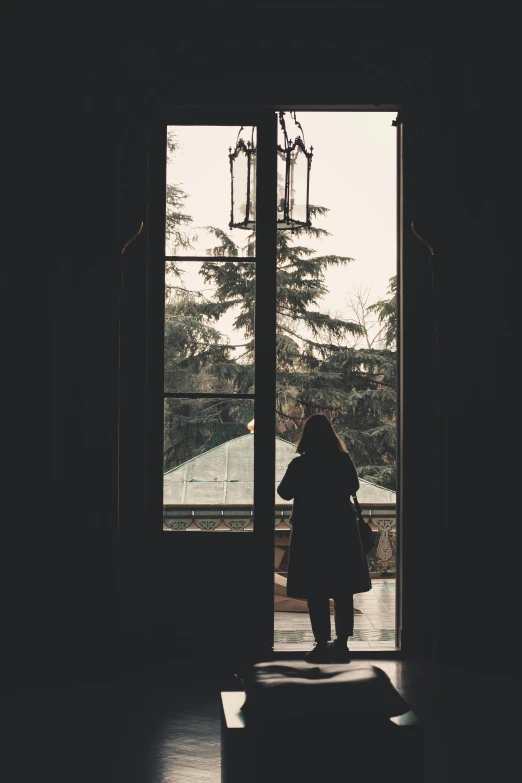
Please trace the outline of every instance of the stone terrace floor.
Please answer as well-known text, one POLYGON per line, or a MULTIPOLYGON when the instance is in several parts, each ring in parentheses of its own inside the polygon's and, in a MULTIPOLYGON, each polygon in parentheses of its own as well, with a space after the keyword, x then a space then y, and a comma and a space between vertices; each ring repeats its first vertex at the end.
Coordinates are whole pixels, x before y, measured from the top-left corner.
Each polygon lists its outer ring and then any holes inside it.
MULTIPOLYGON (((354 636, 349 639, 350 651, 396 651, 395 638, 396 619, 395 615, 396 593, 396 579, 372 579, 372 590, 366 593, 357 594, 354 598, 354 606, 362 612, 354 615, 354 636)), ((305 652, 310 649, 314 641, 308 614, 299 612, 274 612, 274 651, 286 651, 305 652)), ((335 638, 334 617, 331 613, 332 638, 335 638)))

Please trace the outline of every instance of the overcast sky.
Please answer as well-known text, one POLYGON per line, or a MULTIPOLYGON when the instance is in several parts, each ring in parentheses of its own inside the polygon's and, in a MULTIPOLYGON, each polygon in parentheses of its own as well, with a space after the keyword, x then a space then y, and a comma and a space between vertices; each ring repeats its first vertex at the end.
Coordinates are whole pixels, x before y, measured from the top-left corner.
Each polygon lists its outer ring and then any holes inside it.
MULTIPOLYGON (((326 217, 316 220, 314 224, 329 231, 331 236, 317 242, 305 241, 320 254, 334 254, 354 257, 354 261, 345 268, 329 270, 327 278, 329 293, 320 304, 320 308, 349 316, 346 300, 355 286, 371 290, 370 303, 386 295, 389 280, 396 272, 396 128, 391 125, 397 113, 385 112, 301 112, 296 115, 303 128, 307 147, 314 146, 310 182, 310 203, 327 207, 330 211, 326 217)), ((179 150, 167 169, 168 183, 180 185, 188 195, 185 211, 193 217, 195 226, 214 225, 230 233, 228 226, 230 215, 230 182, 228 147, 234 147, 239 127, 184 127, 176 126, 175 130, 179 144, 179 150)), ((198 265, 186 264, 190 271, 185 278, 188 288, 202 287, 196 271, 198 265)), ((200 232, 200 239, 193 254, 204 255, 207 247, 212 246, 204 232, 200 232)), ((293 139, 298 132, 288 113, 285 118, 289 137, 293 139)), ((233 233, 235 242, 243 243, 247 233, 237 229, 233 233)), ((220 325, 223 330, 230 333, 232 315, 220 325)), ((247 128, 242 138, 250 138, 247 128)))

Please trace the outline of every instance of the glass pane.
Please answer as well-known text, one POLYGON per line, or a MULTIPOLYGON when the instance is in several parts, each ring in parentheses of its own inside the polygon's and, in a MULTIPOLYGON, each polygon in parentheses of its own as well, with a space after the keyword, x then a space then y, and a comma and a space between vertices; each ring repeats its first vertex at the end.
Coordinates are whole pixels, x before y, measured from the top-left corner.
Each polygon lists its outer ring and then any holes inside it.
POLYGON ((299 146, 290 155, 290 218, 302 222, 306 222, 306 205, 307 185, 308 163, 307 157, 299 146))
MULTIPOLYGON (((168 126, 167 159, 167 204, 165 249, 166 255, 183 256, 253 256, 255 252, 255 233, 250 229, 230 228, 231 212, 231 177, 229 151, 235 149, 239 129, 231 126, 168 126)), ((246 189, 247 177, 246 154, 235 159, 238 166, 234 191, 235 213, 246 208, 247 193, 246 189)), ((250 187, 251 199, 255 192, 255 166, 252 166, 250 187)), ((240 137, 250 141, 253 129, 247 128, 248 133, 240 137)), ((234 222, 238 222, 237 213, 234 222)))
POLYGON ((305 223, 307 218, 306 209, 308 178, 308 159, 299 145, 291 153, 278 151, 277 156, 277 180, 278 226, 284 228, 292 225, 292 221, 298 221, 305 223), (288 176, 288 223, 284 219, 284 211, 286 180, 286 174, 287 158, 289 167, 288 176))
POLYGON ((215 399, 166 399, 164 407, 164 521, 166 528, 177 530, 237 530, 252 529, 254 438, 248 427, 253 429, 254 405, 252 400, 215 399))
MULTIPOLYGON (((232 172, 233 182, 232 180, 234 210, 233 217, 235 223, 243 221, 246 217, 246 209, 247 201, 246 196, 249 186, 248 176, 249 168, 249 157, 244 149, 239 149, 232 162, 232 172)), ((251 199, 249 199, 249 210, 251 206, 251 199)))
POLYGON ((166 271, 165 333, 164 356, 165 364, 164 391, 176 393, 197 392, 208 393, 215 392, 249 394, 254 392, 254 328, 255 306, 255 263, 208 260, 208 262, 185 261, 167 262, 166 271))

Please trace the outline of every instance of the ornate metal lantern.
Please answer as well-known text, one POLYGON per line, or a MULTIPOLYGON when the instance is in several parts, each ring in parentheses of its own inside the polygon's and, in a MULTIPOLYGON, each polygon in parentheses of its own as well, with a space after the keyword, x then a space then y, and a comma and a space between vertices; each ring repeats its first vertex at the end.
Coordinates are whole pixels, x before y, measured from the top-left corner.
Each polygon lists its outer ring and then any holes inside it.
MULTIPOLYGON (((311 162, 313 154, 313 147, 308 151, 305 145, 303 128, 296 119, 295 112, 289 113, 303 136, 296 136, 294 140, 289 139, 284 119, 285 112, 279 111, 279 123, 283 132, 284 146, 277 145, 278 166, 277 221, 277 230, 292 229, 299 227, 311 227, 309 208, 309 186, 311 162)), ((251 140, 245 142, 241 137, 244 125, 239 131, 234 150, 230 147, 229 152, 231 179, 231 211, 229 227, 250 230, 255 230, 256 190, 256 159, 255 128, 252 128, 251 140)))
POLYGON ((231 213, 229 227, 250 230, 255 230, 256 186, 256 148, 254 138, 255 128, 252 128, 251 140, 246 142, 240 137, 245 126, 241 126, 236 142, 235 149, 229 148, 229 155, 231 178, 231 213), (236 198, 240 203, 235 203, 236 198))
POLYGON ((309 186, 311 163, 313 152, 313 147, 308 151, 305 145, 303 128, 296 118, 295 112, 290 112, 290 115, 301 132, 302 136, 298 136, 293 140, 288 138, 284 117, 285 112, 279 111, 279 119, 284 139, 284 147, 277 145, 278 163, 278 187, 277 228, 293 230, 297 227, 311 227, 309 208, 309 186))

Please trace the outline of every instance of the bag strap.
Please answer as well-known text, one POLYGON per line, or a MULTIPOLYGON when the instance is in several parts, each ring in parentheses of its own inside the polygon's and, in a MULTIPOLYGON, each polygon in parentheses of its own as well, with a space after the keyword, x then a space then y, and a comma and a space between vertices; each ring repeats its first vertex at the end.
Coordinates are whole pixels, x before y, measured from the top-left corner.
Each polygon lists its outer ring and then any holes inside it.
POLYGON ((362 510, 358 501, 356 493, 352 495, 354 505, 358 515, 359 515, 362 520, 362 517, 363 519, 362 510))

